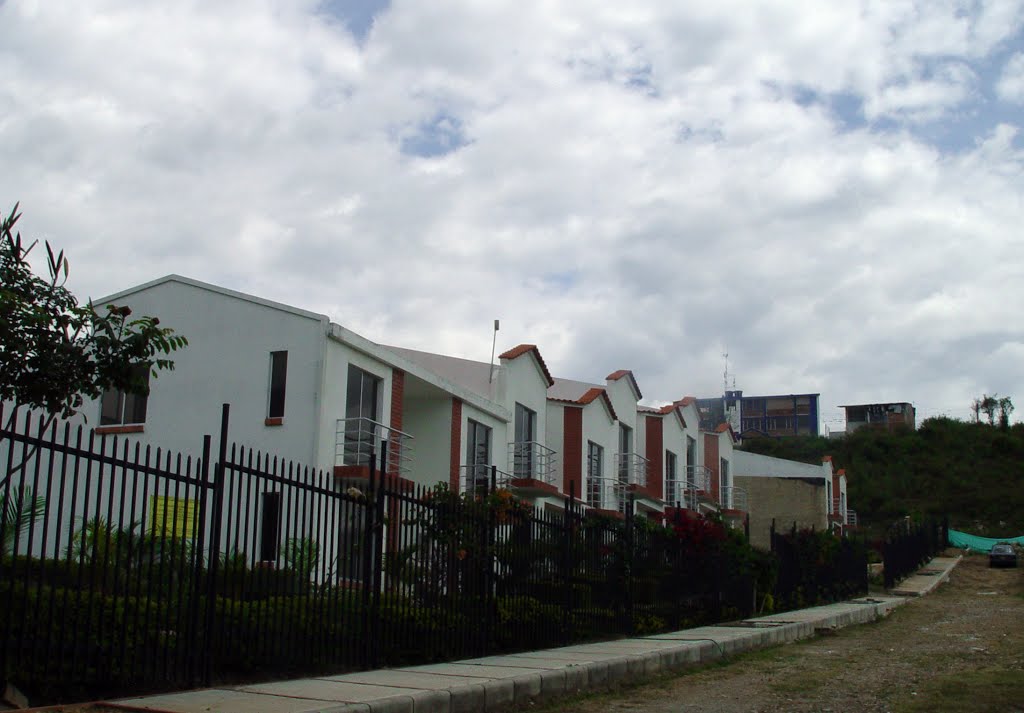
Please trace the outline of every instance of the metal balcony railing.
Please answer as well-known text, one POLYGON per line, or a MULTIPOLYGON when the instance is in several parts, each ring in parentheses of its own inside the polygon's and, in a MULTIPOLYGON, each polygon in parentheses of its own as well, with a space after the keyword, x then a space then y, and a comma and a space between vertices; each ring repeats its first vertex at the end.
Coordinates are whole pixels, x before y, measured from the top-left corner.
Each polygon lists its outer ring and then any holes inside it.
POLYGON ((379 467, 381 453, 386 453, 386 467, 389 474, 403 476, 411 469, 412 453, 411 435, 364 417, 340 419, 336 420, 335 466, 347 465, 368 466, 372 455, 379 467))
POLYGON ((748 511, 747 492, 744 488, 733 486, 721 488, 720 497, 720 504, 723 509, 748 511))
POLYGON ((617 478, 588 478, 586 492, 586 504, 590 507, 605 510, 622 510, 625 504, 627 495, 626 490, 626 485, 617 478))
POLYGON ((648 481, 649 467, 649 463, 648 459, 635 453, 619 453, 615 455, 616 461, 616 472, 620 483, 627 485, 636 485, 646 487, 648 481))
POLYGON ((556 451, 534 441, 510 442, 508 450, 508 471, 514 479, 534 479, 554 486, 554 470, 556 451))
POLYGON ((462 492, 473 495, 485 495, 495 488, 507 488, 512 477, 509 473, 496 469, 489 465, 462 465, 460 469, 460 487, 462 492), (494 477, 492 482, 492 472, 494 477))

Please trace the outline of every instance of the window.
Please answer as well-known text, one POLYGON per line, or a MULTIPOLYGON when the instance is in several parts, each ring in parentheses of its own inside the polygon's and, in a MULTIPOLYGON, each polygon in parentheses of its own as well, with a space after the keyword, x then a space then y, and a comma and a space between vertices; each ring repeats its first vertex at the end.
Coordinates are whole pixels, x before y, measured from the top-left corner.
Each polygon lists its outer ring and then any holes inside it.
POLYGON ((687 488, 691 489, 695 489, 695 468, 697 464, 697 441, 692 437, 687 435, 686 442, 687 483, 687 488))
POLYGON ((665 495, 666 499, 670 504, 674 503, 678 504, 679 496, 677 488, 677 458, 676 454, 670 451, 666 451, 665 456, 665 495))
POLYGON ((288 351, 275 351, 270 353, 270 377, 268 415, 268 419, 284 419, 285 403, 287 369, 288 351))
POLYGON ((520 403, 515 404, 515 440, 513 456, 513 464, 514 478, 533 478, 535 470, 533 444, 535 440, 536 420, 536 413, 520 403))
POLYGON ((471 492, 486 492, 490 484, 490 452, 491 428, 470 419, 467 423, 467 445, 466 464, 467 476, 466 491, 471 492))
POLYGON ((619 428, 619 451, 618 474, 619 482, 626 483, 630 482, 630 468, 631 464, 629 456, 633 451, 633 429, 620 423, 619 428))
POLYGON ((280 536, 281 516, 281 492, 263 492, 262 497, 262 517, 260 529, 260 561, 268 562, 277 561, 280 536))
MULTIPOLYGON (((127 393, 117 390, 107 390, 102 395, 100 425, 115 425, 144 424, 146 419, 148 395, 142 394, 135 394, 127 393)), ((143 385, 148 392, 150 369, 148 365, 141 365, 134 368, 132 372, 132 380, 143 385)))
POLYGON ((724 458, 720 458, 720 473, 721 499, 723 507, 728 509, 732 507, 732 496, 729 466, 729 461, 724 458))
POLYGON ((603 447, 588 440, 587 461, 587 503, 592 507, 601 508, 603 504, 602 492, 603 480, 603 447))
POLYGON ((367 465, 377 446, 378 416, 380 409, 380 403, 382 379, 350 364, 348 372, 348 378, 346 398, 344 460, 346 465, 367 465))

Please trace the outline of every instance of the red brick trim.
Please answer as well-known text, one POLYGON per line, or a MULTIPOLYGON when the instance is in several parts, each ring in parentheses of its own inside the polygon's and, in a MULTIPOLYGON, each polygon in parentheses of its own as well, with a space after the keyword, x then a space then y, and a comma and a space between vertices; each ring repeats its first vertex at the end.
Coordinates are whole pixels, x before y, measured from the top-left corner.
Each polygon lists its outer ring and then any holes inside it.
POLYGON ((562 450, 563 472, 562 492, 569 495, 571 486, 577 498, 581 498, 584 491, 582 480, 583 476, 582 465, 584 455, 583 432, 583 410, 579 408, 563 408, 563 446, 562 450))
POLYGON ((559 491, 555 486, 533 478, 514 478, 509 481, 510 486, 516 489, 542 491, 554 495, 558 495, 559 491))
POLYGON ((647 490, 652 493, 660 500, 664 491, 664 466, 665 456, 663 428, 663 419, 659 416, 646 416, 646 451, 645 456, 649 462, 649 468, 647 486, 647 490))
POLYGON ((390 423, 390 427, 397 430, 403 430, 403 416, 404 380, 405 372, 397 368, 393 368, 392 375, 392 385, 390 423))
POLYGON ((450 447, 450 476, 449 484, 452 491, 458 492, 460 484, 461 442, 462 404, 462 400, 452 397, 452 407, 450 447))
POLYGON ((265 420, 264 425, 270 427, 282 426, 284 423, 284 417, 266 417, 265 420))
POLYGON ((98 426, 93 429, 97 435, 114 435, 138 433, 143 433, 145 429, 144 424, 137 424, 133 425, 118 425, 98 426))

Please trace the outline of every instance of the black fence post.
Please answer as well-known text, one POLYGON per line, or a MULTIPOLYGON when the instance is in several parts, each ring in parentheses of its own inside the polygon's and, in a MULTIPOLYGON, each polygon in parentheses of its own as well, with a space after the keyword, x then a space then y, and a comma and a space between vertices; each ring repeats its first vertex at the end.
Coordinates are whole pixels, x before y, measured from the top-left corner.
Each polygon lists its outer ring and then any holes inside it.
POLYGON ((373 668, 374 640, 379 634, 378 622, 371 617, 371 592, 373 576, 372 568, 373 560, 373 534, 376 509, 371 500, 378 488, 376 474, 376 454, 371 448, 368 461, 368 484, 367 491, 361 503, 363 507, 362 559, 361 577, 362 581, 361 597, 363 645, 361 665, 365 669, 373 668))
POLYGON ((211 446, 211 436, 205 435, 203 441, 200 477, 202 483, 199 492, 198 532, 194 558, 193 581, 193 588, 190 606, 190 622, 191 640, 197 642, 198 655, 191 657, 189 675, 189 686, 193 688, 209 680, 208 663, 210 659, 210 650, 212 639, 209 631, 202 632, 202 641, 199 627, 203 580, 202 579, 203 559, 207 544, 205 540, 207 518, 210 514, 208 504, 208 491, 212 488, 209 482, 211 446))
POLYGON ((379 626, 371 638, 373 642, 371 667, 378 667, 381 656, 381 640, 384 633, 380 615, 385 538, 385 509, 387 478, 387 464, 388 450, 386 442, 381 448, 377 487, 374 493, 374 516, 373 539, 370 552, 372 557, 371 570, 371 620, 379 626))
POLYGON ((562 522, 563 527, 562 550, 563 595, 562 640, 565 645, 569 645, 573 641, 574 633, 572 612, 574 599, 573 582, 573 569, 572 552, 574 540, 573 535, 574 531, 576 503, 575 498, 575 480, 569 482, 569 492, 565 501, 565 515, 562 522))
POLYGON ((213 666, 212 647, 215 640, 215 635, 217 584, 221 532, 223 517, 223 496, 225 463, 227 459, 227 449, 230 414, 230 405, 226 403, 222 405, 221 425, 219 440, 218 461, 214 469, 213 496, 213 507, 211 515, 211 539, 209 545, 209 556, 206 611, 206 627, 204 685, 211 685, 213 666))
POLYGON ((634 598, 633 565, 635 557, 635 535, 634 531, 635 507, 635 496, 631 493, 625 507, 625 540, 623 550, 623 588, 625 596, 624 607, 624 630, 627 635, 632 635, 634 631, 634 598))

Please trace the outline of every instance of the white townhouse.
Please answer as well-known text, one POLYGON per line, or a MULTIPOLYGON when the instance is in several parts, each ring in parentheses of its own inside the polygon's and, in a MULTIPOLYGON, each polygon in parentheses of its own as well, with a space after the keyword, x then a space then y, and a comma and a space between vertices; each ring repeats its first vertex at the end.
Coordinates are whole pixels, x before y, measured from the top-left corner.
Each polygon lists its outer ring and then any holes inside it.
POLYGON ((231 403, 230 440, 305 465, 333 470, 338 477, 355 478, 366 476, 370 454, 387 448, 387 469, 393 474, 428 486, 446 479, 464 463, 463 455, 451 450, 456 433, 464 444, 468 419, 493 429, 510 421, 511 410, 331 321, 327 316, 176 275, 170 275, 96 301, 130 307, 135 315, 155 315, 189 340, 188 348, 174 354, 176 368, 151 381, 148 398, 109 393, 82 411, 99 434, 130 434, 135 441, 187 453, 199 452, 203 435, 219 433, 221 403, 231 403))
POLYGON ((448 465, 448 482, 453 490, 474 491, 486 486, 493 475, 501 485, 514 487, 518 495, 538 504, 559 493, 555 472, 559 445, 547 441, 546 393, 553 380, 538 348, 531 344, 522 344, 500 354, 497 365, 398 347, 387 347, 395 354, 500 408, 504 418, 493 418, 477 405, 453 399, 450 436, 437 427, 442 415, 425 409, 406 392, 405 422, 412 434, 431 434, 429 438, 420 438, 417 461, 448 465))

